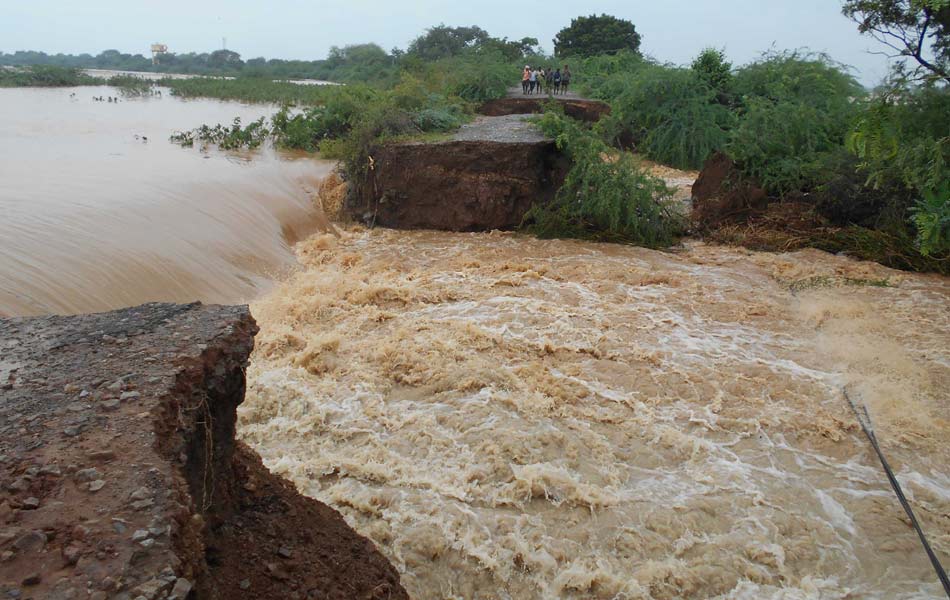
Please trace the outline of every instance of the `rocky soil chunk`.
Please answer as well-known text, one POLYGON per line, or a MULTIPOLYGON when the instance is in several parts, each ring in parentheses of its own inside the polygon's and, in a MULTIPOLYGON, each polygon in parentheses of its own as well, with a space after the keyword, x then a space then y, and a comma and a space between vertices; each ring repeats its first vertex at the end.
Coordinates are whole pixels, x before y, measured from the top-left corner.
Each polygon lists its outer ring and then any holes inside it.
POLYGON ((406 598, 397 573, 370 542, 353 532, 338 513, 318 502, 299 496, 291 485, 268 472, 253 451, 234 441, 235 410, 244 397, 244 372, 257 327, 247 308, 197 305, 151 304, 102 314, 0 320, 0 598, 141 598, 166 600, 252 598, 406 598))

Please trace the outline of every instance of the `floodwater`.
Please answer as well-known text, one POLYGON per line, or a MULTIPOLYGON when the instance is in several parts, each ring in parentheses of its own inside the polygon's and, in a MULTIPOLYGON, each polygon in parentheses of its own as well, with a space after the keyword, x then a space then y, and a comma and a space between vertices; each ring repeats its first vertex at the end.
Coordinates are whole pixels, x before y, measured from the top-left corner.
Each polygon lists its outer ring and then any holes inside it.
POLYGON ((262 328, 250 368, 247 400, 240 409, 239 430, 273 470, 293 480, 301 491, 337 507, 357 530, 371 538, 402 572, 403 583, 415 599, 682 598, 941 598, 936 576, 843 397, 843 389, 868 406, 880 440, 944 565, 950 558, 950 279, 908 274, 815 251, 773 255, 692 243, 677 253, 572 241, 541 241, 510 234, 465 234, 351 230, 314 237, 296 246, 302 269, 251 307, 262 328))
POLYGON ((94 96, 119 96, 114 88, 85 87, 54 89, 0 89, 0 316, 99 311, 151 301, 201 301, 234 303, 253 299, 271 286, 274 278, 295 265, 291 244, 325 226, 320 212, 314 210, 309 190, 331 169, 331 163, 267 150, 249 154, 183 149, 167 140, 173 132, 207 123, 229 123, 238 115, 246 122, 273 113, 274 107, 207 100, 180 100, 170 96, 122 99, 117 103, 92 101, 94 96))
POLYGON ((543 241, 513 234, 368 231, 354 226, 330 233, 311 195, 330 163, 266 150, 245 154, 178 148, 166 140, 175 129, 268 114, 273 108, 162 97, 98 104, 91 96, 116 94, 108 88, 0 91, 0 314, 102 310, 151 300, 251 302, 261 330, 248 372, 248 393, 239 415, 239 434, 304 493, 331 504, 390 558, 415 599, 682 598, 783 599, 940 598, 937 580, 843 396, 843 390, 868 407, 883 447, 941 560, 950 562, 950 278, 903 273, 814 251, 772 255, 689 242, 675 253, 573 241, 543 241))

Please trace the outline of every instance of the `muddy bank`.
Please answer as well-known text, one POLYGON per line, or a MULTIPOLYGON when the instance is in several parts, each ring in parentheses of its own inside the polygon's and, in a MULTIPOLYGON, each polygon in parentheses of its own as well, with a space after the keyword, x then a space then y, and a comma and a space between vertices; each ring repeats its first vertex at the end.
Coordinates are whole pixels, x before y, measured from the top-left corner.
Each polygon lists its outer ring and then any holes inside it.
POLYGON ((402 229, 437 229, 459 231, 510 229, 518 226, 527 210, 535 203, 551 200, 562 183, 568 168, 567 162, 558 152, 553 141, 542 136, 526 121, 524 114, 504 117, 481 117, 463 128, 450 139, 434 143, 401 143, 384 145, 375 151, 371 167, 365 180, 358 183, 347 202, 346 212, 352 218, 372 225, 402 229))
POLYGON ((0 320, 0 592, 12 598, 176 598, 406 598, 397 573, 369 541, 354 533, 335 510, 297 494, 292 485, 268 473, 255 452, 234 440, 236 408, 244 400, 246 364, 258 328, 246 307, 149 304, 113 312, 78 316, 0 320))
POLYGON ((811 192, 793 192, 780 197, 772 195, 723 153, 715 153, 706 161, 691 190, 691 218, 693 231, 708 241, 746 247, 753 250, 786 251, 810 247, 877 262, 888 267, 911 271, 950 274, 950 264, 946 256, 922 254, 915 239, 916 232, 896 208, 884 210, 889 190, 864 190, 859 202, 854 200, 855 189, 847 189, 847 180, 843 179, 811 192))

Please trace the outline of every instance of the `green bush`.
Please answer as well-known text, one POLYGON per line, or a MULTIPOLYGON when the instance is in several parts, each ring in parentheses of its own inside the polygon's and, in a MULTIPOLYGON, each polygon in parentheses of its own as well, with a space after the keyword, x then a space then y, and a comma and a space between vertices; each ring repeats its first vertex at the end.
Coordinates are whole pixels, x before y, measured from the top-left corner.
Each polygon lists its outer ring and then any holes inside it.
POLYGON ((626 242, 651 247, 668 246, 677 227, 677 218, 668 202, 671 192, 663 181, 648 174, 631 154, 614 152, 600 138, 571 119, 548 110, 538 123, 544 133, 554 138, 559 149, 566 153, 572 164, 564 183, 551 204, 536 204, 528 213, 529 230, 542 237, 577 237, 626 242))
POLYGON ((219 124, 214 126, 202 125, 191 131, 176 133, 171 136, 170 140, 185 147, 190 147, 194 145, 195 140, 208 144, 213 144, 222 149, 229 150, 244 148, 256 148, 266 141, 270 133, 263 117, 252 122, 246 126, 242 126, 241 117, 236 117, 230 126, 219 124))
POLYGON ((517 66, 506 62, 500 54, 484 54, 476 56, 465 56, 442 60, 432 65, 429 77, 440 81, 439 87, 448 95, 456 96, 468 102, 479 103, 505 96, 508 88, 519 81, 520 71, 517 66))
POLYGON ((743 172, 753 178, 771 194, 779 196, 792 192, 809 190, 821 182, 816 177, 822 164, 834 150, 841 147, 848 127, 847 115, 832 114, 817 107, 798 102, 776 101, 760 97, 745 97, 743 113, 736 127, 730 132, 727 153, 740 165, 743 172))
POLYGON ((153 93, 155 85, 154 81, 135 76, 125 75, 112 76, 107 81, 108 85, 118 88, 122 96, 129 97, 147 96, 153 93))
POLYGON ((592 98, 610 102, 622 93, 629 86, 630 79, 643 69, 654 66, 654 63, 643 58, 640 54, 628 51, 622 51, 612 55, 603 55, 595 56, 584 59, 572 59, 575 65, 573 85, 585 95, 592 98))
POLYGON ((413 122, 421 131, 430 132, 443 132, 452 131, 460 127, 462 123, 461 117, 455 112, 449 109, 443 108, 428 108, 417 112, 413 116, 413 122))
POLYGON ((946 185, 940 188, 926 191, 923 198, 917 201, 912 211, 914 220, 918 233, 918 245, 923 255, 927 256, 950 255, 950 186, 946 185))
POLYGON ((727 61, 723 51, 715 48, 706 48, 695 58, 690 67, 692 71, 712 88, 722 93, 729 93, 732 83, 732 65, 727 61))
POLYGON ((947 216, 950 211, 950 133, 950 92, 946 88, 929 85, 913 87, 903 83, 868 102, 856 120, 855 126, 848 139, 848 148, 860 159, 867 186, 876 190, 888 190, 899 186, 911 190, 910 194, 902 198, 895 211, 900 220, 908 219, 917 232, 919 248, 926 254, 947 256, 950 252, 947 230, 947 216))
POLYGON ((611 115, 602 126, 609 141, 615 141, 625 134, 632 136, 638 150, 653 160, 679 168, 700 168, 708 156, 725 145, 729 130, 733 125, 735 118, 728 108, 718 103, 717 91, 690 70, 653 65, 629 75, 621 74, 613 76, 612 86, 622 87, 611 103, 611 115))
POLYGON ((822 56, 801 55, 797 53, 770 54, 762 60, 739 69, 733 81, 733 90, 739 103, 738 122, 730 133, 726 151, 737 162, 744 173, 756 179, 770 194, 780 196, 793 192, 809 191, 822 182, 817 177, 823 163, 831 153, 842 147, 855 113, 855 101, 863 96, 863 90, 856 81, 839 66, 822 56))
POLYGON ((27 67, 12 69, 0 69, 0 87, 68 87, 86 85, 99 85, 106 84, 105 80, 87 75, 80 69, 46 65, 35 65, 27 67))

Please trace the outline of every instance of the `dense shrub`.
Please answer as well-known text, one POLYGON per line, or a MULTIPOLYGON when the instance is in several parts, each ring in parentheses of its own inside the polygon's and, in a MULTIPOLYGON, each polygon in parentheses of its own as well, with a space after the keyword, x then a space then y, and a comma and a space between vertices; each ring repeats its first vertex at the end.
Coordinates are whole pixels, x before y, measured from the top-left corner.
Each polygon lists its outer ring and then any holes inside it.
POLYGON ((950 233, 947 229, 947 220, 950 213, 950 93, 946 88, 933 86, 911 87, 905 84, 894 88, 872 100, 860 114, 847 145, 860 160, 867 185, 877 190, 885 190, 900 187, 911 191, 895 209, 899 218, 910 220, 917 229, 919 247, 927 254, 950 256, 950 233))
POLYGON ((820 214, 837 226, 855 225, 874 229, 899 230, 906 226, 906 211, 916 197, 914 191, 898 181, 892 179, 875 186, 869 184, 867 174, 861 167, 860 159, 842 146, 830 154, 819 164, 814 177, 820 182, 814 194, 816 208, 820 214))
POLYGON ((654 160, 680 168, 699 168, 708 156, 725 145, 729 131, 735 119, 729 109, 718 102, 718 92, 689 69, 653 65, 639 69, 633 75, 617 74, 604 87, 620 88, 611 102, 611 116, 603 125, 609 140, 615 141, 625 134, 632 136, 638 150, 654 160))
POLYGON ((629 84, 630 79, 643 69, 654 66, 654 63, 646 59, 638 53, 627 51, 622 51, 615 54, 593 56, 582 60, 572 59, 574 66, 575 87, 591 98, 610 102, 622 93, 629 84))
POLYGON ((213 144, 222 149, 230 150, 244 148, 256 148, 266 141, 270 133, 263 117, 243 127, 241 118, 236 117, 230 125, 217 124, 213 126, 203 125, 191 131, 176 133, 171 136, 171 141, 186 147, 193 146, 196 140, 206 144, 213 144))
POLYGON ((35 65, 16 69, 0 69, 0 87, 67 87, 83 85, 92 85, 105 84, 105 80, 87 75, 80 69, 45 65, 35 65))
POLYGON ((761 60, 739 69, 732 83, 732 90, 739 103, 737 126, 731 131, 726 151, 738 163, 746 174, 756 179, 774 196, 814 189, 821 181, 816 176, 830 153, 842 147, 855 113, 855 101, 863 95, 863 90, 849 74, 823 56, 801 55, 797 53, 769 54, 761 60))
POLYGON ((526 218, 530 223, 530 230, 543 237, 578 237, 628 242, 651 247, 669 245, 677 226, 677 217, 668 202, 671 192, 662 180, 654 177, 644 170, 632 155, 613 151, 597 136, 576 122, 553 111, 547 111, 538 123, 546 134, 554 138, 558 146, 570 158, 572 165, 563 185, 553 203, 535 205, 526 218))
POLYGON ((731 63, 727 61, 723 51, 715 48, 706 48, 692 61, 690 68, 695 74, 712 88, 725 95, 731 91, 733 77, 731 63))
POLYGON ((463 120, 458 112, 447 108, 427 108, 417 112, 413 116, 413 122, 421 131, 430 132, 444 132, 454 130, 461 126, 463 120))
POLYGON ((912 210, 914 221, 918 231, 918 246, 923 254, 929 256, 942 256, 946 259, 950 257, 950 186, 945 184, 941 187, 924 191, 922 198, 918 200, 912 210))

